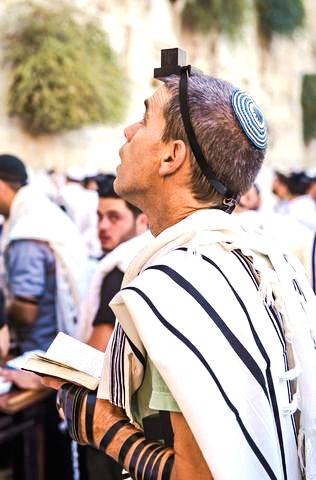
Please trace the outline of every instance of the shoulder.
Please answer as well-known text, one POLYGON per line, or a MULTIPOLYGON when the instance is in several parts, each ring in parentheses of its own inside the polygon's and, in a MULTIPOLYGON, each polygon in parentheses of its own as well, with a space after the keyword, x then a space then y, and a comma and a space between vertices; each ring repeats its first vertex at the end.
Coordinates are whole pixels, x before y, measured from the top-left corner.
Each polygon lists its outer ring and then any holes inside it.
POLYGON ((53 252, 47 242, 40 241, 31 239, 18 239, 20 240, 15 240, 10 243, 7 250, 7 257, 9 257, 11 261, 14 259, 14 261, 27 262, 31 260, 34 262, 37 260, 53 262, 55 261, 55 257, 53 252))

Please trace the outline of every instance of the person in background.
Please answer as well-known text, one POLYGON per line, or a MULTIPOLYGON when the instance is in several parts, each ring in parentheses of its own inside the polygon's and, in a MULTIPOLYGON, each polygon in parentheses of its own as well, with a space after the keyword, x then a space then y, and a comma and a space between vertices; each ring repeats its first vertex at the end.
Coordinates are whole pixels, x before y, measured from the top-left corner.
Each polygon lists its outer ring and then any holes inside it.
POLYGON ((261 210, 260 207, 262 202, 259 187, 253 185, 246 193, 242 195, 234 213, 238 214, 241 225, 248 230, 255 230, 279 243, 281 249, 290 251, 297 257, 305 268, 306 275, 316 294, 316 274, 315 251, 315 236, 316 232, 289 215, 284 215, 273 211, 261 210))
POLYGON ((97 191, 98 189, 98 180, 102 178, 103 174, 99 172, 99 171, 95 166, 91 165, 86 165, 83 169, 83 177, 82 184, 85 189, 90 190, 97 191))
POLYGON ((308 193, 316 203, 316 168, 311 168, 306 171, 306 173, 307 175, 310 180, 310 185, 308 191, 308 193))
POLYGON ((8 354, 10 345, 10 335, 8 327, 6 320, 5 303, 5 297, 2 287, 0 290, 0 361, 2 358, 2 360, 6 358, 8 354))
MULTIPOLYGON (((123 200, 116 194, 113 188, 115 176, 110 174, 99 179, 98 186, 99 201, 98 210, 98 232, 103 251, 103 256, 99 262, 91 282, 88 293, 82 304, 78 336, 82 340, 101 351, 105 350, 115 325, 115 316, 108 304, 114 296, 120 289, 124 273, 128 265, 137 252, 147 245, 152 238, 148 228, 147 218, 138 208, 123 200)), ((79 449, 81 478, 89 480, 97 480, 101 477, 105 480, 118 480, 122 478, 122 467, 110 457, 93 448, 86 446, 79 449)))
POLYGON ((69 216, 76 225, 80 233, 83 234, 91 228, 96 229, 96 225, 97 221, 96 214, 98 199, 97 191, 87 189, 83 187, 82 182, 84 179, 84 172, 83 167, 76 165, 70 165, 66 171, 66 183, 60 188, 58 201, 61 207, 63 207, 69 216))
POLYGON ((104 352, 114 327, 115 317, 108 304, 120 288, 125 270, 132 259, 139 250, 149 243, 152 237, 148 229, 147 217, 136 207, 120 198, 114 191, 113 184, 115 179, 115 175, 106 175, 98 184, 99 203, 97 212, 98 220, 98 234, 103 254, 98 263, 87 294, 81 306, 81 312, 77 337, 104 352))
MULTIPOLYGON (((2 237, 2 246, 8 295, 6 308, 8 325, 17 349, 17 354, 22 354, 34 350, 46 350, 59 330, 72 335, 77 327, 80 303, 86 290, 87 259, 85 255, 85 249, 76 226, 60 208, 48 199, 44 193, 28 182, 27 170, 23 162, 12 154, 1 154, 0 159, 0 213, 4 215, 5 221, 2 237)), ((47 440, 45 478, 68 478, 71 470, 69 448, 71 443, 59 431, 59 420, 54 407, 55 394, 46 399, 47 416, 46 435, 47 440), (59 451, 60 462, 56 462, 53 451, 59 451)), ((44 388, 35 374, 3 368, 0 375, 13 382, 20 388, 44 388)))
POLYGON ((312 230, 316 230, 316 205, 309 193, 311 181, 305 172, 291 172, 290 174, 286 175, 280 172, 275 172, 275 175, 272 186, 272 192, 277 196, 279 200, 274 209, 276 213, 288 216, 290 216, 312 230))
POLYGON ((119 461, 135 480, 286 479, 301 480, 303 467, 307 480, 314 478, 316 450, 315 422, 316 360, 315 343, 315 296, 297 259, 274 248, 274 243, 242 228, 237 217, 230 214, 243 193, 253 184, 263 161, 267 144, 267 129, 263 113, 249 94, 222 80, 198 73, 190 66, 176 66, 174 75, 160 75, 164 82, 146 102, 144 117, 124 130, 126 141, 120 150, 115 189, 120 196, 138 207, 147 215, 150 229, 155 238, 131 263, 125 274, 121 290, 109 304, 117 317, 116 327, 106 350, 103 373, 97 394, 51 377, 44 377, 44 383, 59 389, 57 406, 74 438, 83 444, 92 445, 119 461))

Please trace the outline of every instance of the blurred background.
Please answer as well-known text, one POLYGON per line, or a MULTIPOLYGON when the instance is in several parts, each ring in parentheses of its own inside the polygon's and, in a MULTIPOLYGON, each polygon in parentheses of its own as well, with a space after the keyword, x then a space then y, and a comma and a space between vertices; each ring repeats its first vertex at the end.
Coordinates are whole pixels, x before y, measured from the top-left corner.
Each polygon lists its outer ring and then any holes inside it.
POLYGON ((69 165, 93 166, 105 172, 113 172, 118 162, 118 150, 123 141, 123 129, 126 124, 136 121, 143 115, 143 100, 150 95, 158 83, 153 80, 153 67, 160 67, 160 49, 179 47, 187 51, 187 62, 209 74, 223 78, 250 92, 263 109, 269 123, 270 141, 265 166, 275 169, 307 169, 315 166, 316 136, 316 4, 314 0, 112 0, 39 0, 28 2, 13 0, 0 0, 1 37, 0 42, 0 134, 1 152, 19 155, 33 170, 54 169, 62 174, 69 165))

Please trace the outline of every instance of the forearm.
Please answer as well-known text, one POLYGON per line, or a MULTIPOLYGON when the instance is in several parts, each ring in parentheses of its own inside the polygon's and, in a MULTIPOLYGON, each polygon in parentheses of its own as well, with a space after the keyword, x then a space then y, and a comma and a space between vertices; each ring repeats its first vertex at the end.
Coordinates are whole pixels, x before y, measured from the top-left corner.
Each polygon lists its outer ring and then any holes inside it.
POLYGON ((159 442, 147 442, 142 431, 131 424, 123 409, 114 406, 107 401, 93 398, 94 394, 90 394, 87 402, 88 393, 84 388, 78 394, 78 387, 72 388, 68 385, 63 387, 63 394, 59 395, 62 407, 71 436, 80 443, 93 445, 113 458, 127 470, 135 480, 164 479, 176 480, 170 474, 172 467, 174 453, 172 449, 163 447, 159 442))
POLYGON ((105 351, 106 348, 113 331, 113 325, 109 324, 103 324, 101 325, 97 325, 93 327, 91 335, 88 341, 87 342, 89 345, 102 351, 105 351))

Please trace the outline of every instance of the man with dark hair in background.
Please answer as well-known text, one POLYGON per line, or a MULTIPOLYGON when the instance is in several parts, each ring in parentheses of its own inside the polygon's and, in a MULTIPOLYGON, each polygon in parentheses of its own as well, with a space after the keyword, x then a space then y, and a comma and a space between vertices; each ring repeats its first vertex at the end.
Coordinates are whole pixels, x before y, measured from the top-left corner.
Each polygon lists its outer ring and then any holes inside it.
MULTIPOLYGON (((98 192, 99 198, 97 214, 98 218, 98 235, 104 256, 99 261, 92 279, 89 290, 82 304, 79 326, 78 337, 90 345, 102 351, 106 348, 115 325, 115 316, 108 304, 120 289, 124 273, 133 257, 146 245, 151 241, 152 237, 148 229, 147 217, 136 207, 118 196, 113 187, 115 176, 109 174, 98 177, 98 192)), ((110 457, 105 455, 93 448, 84 447, 79 449, 81 469, 81 477, 90 480, 97 480, 101 477, 105 480, 114 480, 122 478, 122 467, 110 457)))

